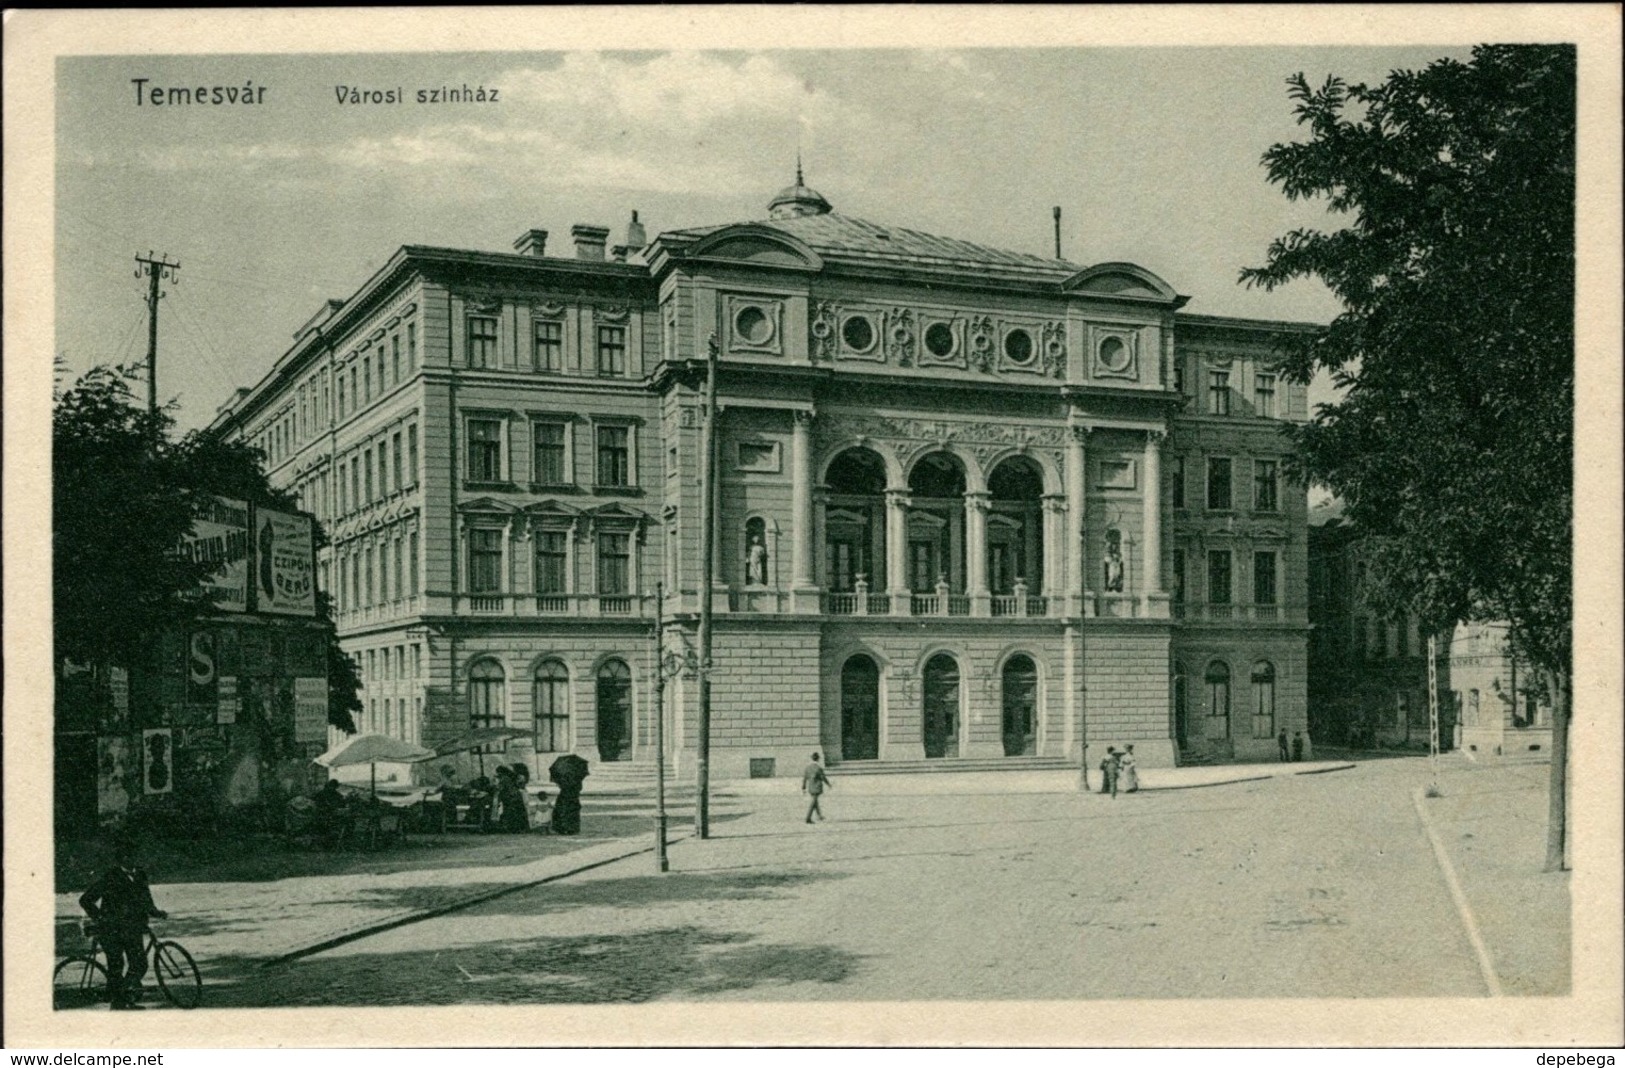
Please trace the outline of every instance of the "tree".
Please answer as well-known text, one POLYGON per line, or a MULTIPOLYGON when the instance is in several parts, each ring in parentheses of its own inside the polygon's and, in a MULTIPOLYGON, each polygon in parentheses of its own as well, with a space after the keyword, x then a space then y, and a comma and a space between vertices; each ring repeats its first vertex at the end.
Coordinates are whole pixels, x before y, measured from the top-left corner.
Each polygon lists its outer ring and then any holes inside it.
MULTIPOLYGON (((202 502, 213 495, 225 496, 280 510, 297 511, 298 500, 267 482, 261 450, 198 430, 172 442, 173 417, 166 411, 151 413, 135 401, 130 385, 135 371, 98 366, 57 396, 53 416, 53 615, 56 656, 82 662, 126 664, 139 658, 157 634, 179 631, 211 607, 204 583, 223 563, 194 562, 177 550, 202 502)), ((330 724, 354 732, 351 712, 359 707, 355 669, 333 670, 330 641, 330 724)), ((319 597, 319 619, 331 623, 329 602, 319 597)), ((318 549, 327 542, 319 523, 314 532, 318 549)))
POLYGON ((1370 579, 1377 607, 1412 612, 1435 630, 1461 620, 1506 620, 1517 644, 1548 677, 1555 700, 1547 870, 1564 865, 1566 747, 1572 641, 1573 352, 1576 56, 1573 46, 1477 46, 1470 62, 1442 59, 1419 71, 1394 71, 1383 85, 1347 84, 1333 77, 1314 90, 1301 73, 1287 80, 1307 141, 1274 144, 1262 157, 1269 177, 1291 200, 1319 198, 1347 224, 1336 230, 1296 229, 1270 244, 1265 265, 1242 270, 1242 283, 1270 289, 1299 278, 1319 277, 1345 308, 1325 330, 1290 343, 1282 356, 1285 371, 1300 382, 1328 370, 1341 396, 1294 433, 1302 475, 1326 485, 1343 499, 1349 520, 1378 540, 1370 579))

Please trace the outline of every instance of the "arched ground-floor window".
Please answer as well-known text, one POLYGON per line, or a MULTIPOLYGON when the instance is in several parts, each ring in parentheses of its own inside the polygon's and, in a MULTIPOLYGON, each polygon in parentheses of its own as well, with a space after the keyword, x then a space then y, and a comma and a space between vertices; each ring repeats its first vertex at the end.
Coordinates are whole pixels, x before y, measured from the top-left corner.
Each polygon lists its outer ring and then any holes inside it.
POLYGON ((469 720, 471 729, 503 726, 506 720, 504 671, 495 660, 483 659, 472 665, 469 672, 469 720))
POLYGON ((841 705, 841 760, 877 759, 878 755, 879 711, 879 671, 875 661, 866 655, 858 654, 848 658, 842 668, 840 697, 841 705))
POLYGON ((925 664, 923 684, 922 731, 925 757, 934 758, 958 755, 958 733, 960 676, 957 663, 951 655, 939 652, 925 664))
POLYGON ((1032 659, 1025 655, 1016 655, 1007 660, 1002 673, 1002 728, 1003 750, 1006 757, 1036 753, 1036 710, 1038 686, 1037 669, 1032 659))
POLYGON ((569 678, 565 666, 557 660, 548 660, 538 666, 534 680, 533 701, 534 748, 537 753, 563 752, 569 750, 569 678))
POLYGON ((611 659, 604 662, 598 670, 596 681, 597 743, 600 758, 607 762, 623 759, 631 746, 631 672, 623 660, 611 659))
POLYGON ((1227 664, 1220 660, 1214 660, 1208 665, 1204 676, 1206 695, 1206 737, 1210 739, 1229 739, 1230 693, 1231 672, 1227 664))
POLYGON ((1269 661, 1258 661, 1253 666, 1251 674, 1253 697, 1252 724, 1252 737, 1261 739, 1274 737, 1275 732, 1275 668, 1269 661))

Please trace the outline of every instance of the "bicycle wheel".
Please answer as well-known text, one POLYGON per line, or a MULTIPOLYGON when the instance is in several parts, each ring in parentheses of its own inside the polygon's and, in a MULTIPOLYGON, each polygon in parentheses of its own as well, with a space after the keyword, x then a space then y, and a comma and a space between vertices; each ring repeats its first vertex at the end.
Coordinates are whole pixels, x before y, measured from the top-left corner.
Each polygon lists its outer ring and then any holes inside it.
POLYGON ((56 966, 53 977, 53 1009, 62 1010, 92 1007, 105 1000, 107 985, 107 973, 102 964, 91 957, 68 957, 56 966))
POLYGON ((159 941, 154 944, 152 963, 158 985, 168 1000, 177 1007, 184 1009, 194 1009, 201 1002, 202 982, 200 974, 191 956, 185 948, 173 941, 159 941))

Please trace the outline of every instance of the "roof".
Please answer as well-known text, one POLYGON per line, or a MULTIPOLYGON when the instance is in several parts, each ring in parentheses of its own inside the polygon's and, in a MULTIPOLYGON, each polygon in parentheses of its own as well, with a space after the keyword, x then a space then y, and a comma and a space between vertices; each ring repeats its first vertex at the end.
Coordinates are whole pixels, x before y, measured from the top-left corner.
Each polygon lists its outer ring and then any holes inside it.
MULTIPOLYGON (((1003 273, 1060 282, 1078 273, 1084 267, 1067 261, 994 248, 974 243, 876 223, 831 212, 790 217, 771 218, 751 224, 777 230, 806 244, 826 259, 844 263, 899 264, 913 268, 978 269, 994 268, 1003 273)), ((667 232, 664 236, 687 243, 727 228, 735 223, 667 232)))

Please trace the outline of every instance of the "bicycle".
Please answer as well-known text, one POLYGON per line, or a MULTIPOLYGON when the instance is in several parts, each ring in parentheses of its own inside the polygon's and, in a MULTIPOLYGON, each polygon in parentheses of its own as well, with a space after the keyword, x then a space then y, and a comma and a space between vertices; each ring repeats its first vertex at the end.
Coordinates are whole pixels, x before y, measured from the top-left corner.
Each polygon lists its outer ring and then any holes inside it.
MULTIPOLYGON (((53 1008, 59 1010, 90 1007, 107 999, 108 972, 104 961, 106 956, 94 925, 89 921, 82 921, 81 930, 91 941, 87 953, 71 955, 58 963, 53 974, 53 1008)), ((160 990, 170 1003, 181 1009, 195 1009, 202 1001, 202 982, 200 973, 190 953, 176 941, 159 939, 149 927, 144 936, 144 953, 160 990)))

